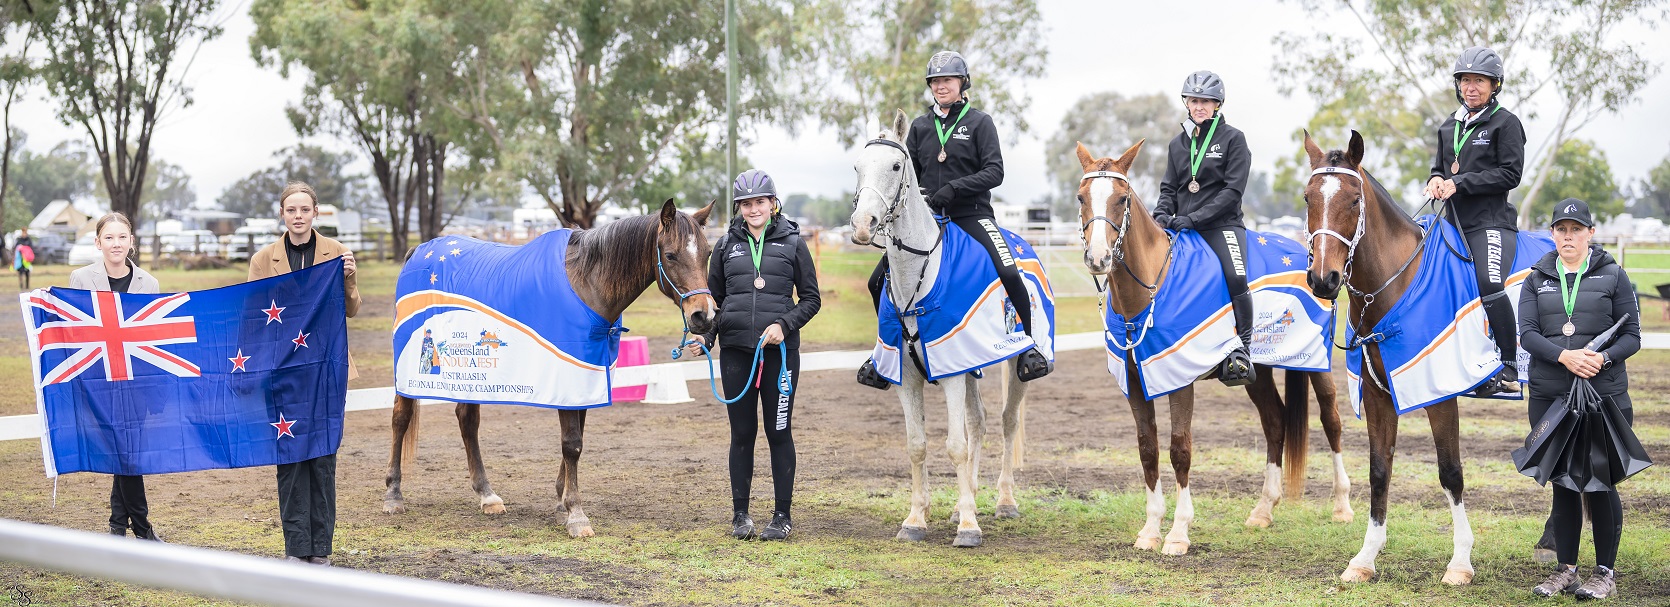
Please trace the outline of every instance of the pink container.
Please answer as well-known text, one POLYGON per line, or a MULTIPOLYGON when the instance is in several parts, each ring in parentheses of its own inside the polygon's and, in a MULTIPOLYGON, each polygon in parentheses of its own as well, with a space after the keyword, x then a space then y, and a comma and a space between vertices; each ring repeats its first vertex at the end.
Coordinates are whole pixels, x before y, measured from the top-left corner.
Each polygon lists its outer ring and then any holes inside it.
MULTIPOLYGON (((649 361, 647 337, 638 336, 634 337, 623 337, 620 342, 620 347, 616 367, 626 367, 647 365, 649 361)), ((647 391, 647 386, 619 387, 613 388, 611 394, 614 402, 627 402, 640 401, 644 399, 647 391)))

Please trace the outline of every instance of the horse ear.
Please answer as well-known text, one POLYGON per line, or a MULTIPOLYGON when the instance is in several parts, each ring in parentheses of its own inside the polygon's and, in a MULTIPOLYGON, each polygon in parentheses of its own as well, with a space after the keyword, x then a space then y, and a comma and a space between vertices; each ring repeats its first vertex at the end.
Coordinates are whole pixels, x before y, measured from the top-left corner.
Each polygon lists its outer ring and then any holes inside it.
POLYGON ((1091 152, 1080 142, 1076 142, 1076 154, 1078 159, 1081 164, 1081 168, 1087 171, 1095 163, 1095 159, 1091 152))
POLYGON ((673 229, 676 224, 676 219, 678 211, 673 198, 668 198, 665 202, 660 212, 660 222, 663 229, 673 229))
POLYGON ((694 218, 699 226, 707 226, 706 222, 713 208, 716 203, 716 199, 710 199, 710 203, 699 210, 692 214, 693 220, 694 218))
POLYGON ((908 129, 909 122, 906 114, 902 110, 895 108, 895 115, 892 130, 898 142, 903 142, 908 129))
POLYGON ((1312 139, 1307 129, 1304 130, 1303 147, 1308 157, 1311 168, 1315 169, 1321 165, 1324 155, 1322 151, 1312 139))
POLYGON ((1364 142, 1359 132, 1352 130, 1350 140, 1347 151, 1347 160, 1354 168, 1360 168, 1364 153, 1364 142))
POLYGON ((1134 162, 1145 142, 1145 138, 1139 141, 1121 155, 1114 163, 1119 172, 1124 173, 1128 171, 1130 167, 1134 162))

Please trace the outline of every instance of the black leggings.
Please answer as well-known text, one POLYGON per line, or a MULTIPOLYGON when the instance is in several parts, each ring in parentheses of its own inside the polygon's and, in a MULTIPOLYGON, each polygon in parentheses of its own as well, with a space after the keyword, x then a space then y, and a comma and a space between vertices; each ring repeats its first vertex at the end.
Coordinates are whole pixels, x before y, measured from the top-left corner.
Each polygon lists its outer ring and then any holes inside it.
MULTIPOLYGON (((1004 288, 1027 335, 1031 336, 1033 328, 1030 297, 1017 265, 993 218, 989 217, 965 217, 950 219, 968 234, 988 252, 1004 288)), ((879 311, 883 285, 888 269, 888 258, 884 255, 872 273, 868 285, 875 308, 879 311)), ((907 277, 898 277, 901 281, 907 277)))
MULTIPOLYGON (((1580 546, 1583 517, 1583 501, 1587 501, 1594 539, 1597 565, 1613 568, 1620 542, 1623 519, 1620 496, 1616 491, 1581 493, 1554 484, 1552 509, 1548 525, 1553 528, 1556 554, 1560 564, 1576 565, 1580 546)), ((1540 421, 1553 401, 1532 398, 1528 404, 1528 413, 1533 427, 1540 421)), ((1633 423, 1633 408, 1621 409, 1627 422, 1633 423)))
POLYGON ((1504 292, 1504 283, 1511 273, 1517 245, 1517 234, 1515 230, 1495 228, 1483 228, 1466 233, 1466 239, 1471 255, 1482 302, 1492 334, 1500 353, 1500 361, 1511 369, 1517 364, 1517 323, 1512 305, 1504 292))
POLYGON ((1245 228, 1241 226, 1228 226, 1197 231, 1217 256, 1228 287, 1237 334, 1241 336, 1244 346, 1249 342, 1252 328, 1253 306, 1249 288, 1245 257, 1245 228))
POLYGON ((148 517, 148 507, 143 476, 113 475, 113 479, 110 499, 111 507, 111 515, 109 521, 111 533, 124 533, 131 528, 135 536, 142 539, 149 539, 155 534, 148 517))
MULTIPOLYGON (((764 346, 763 369, 752 369, 754 349, 742 347, 723 347, 720 351, 723 391, 726 398, 734 398, 746 388, 747 394, 727 407, 730 429, 729 467, 734 509, 738 511, 748 510, 754 466, 754 453, 760 413, 764 409, 766 416, 765 433, 770 450, 771 466, 776 511, 788 513, 791 507, 796 463, 795 448, 792 435, 793 394, 781 394, 777 384, 780 370, 783 366, 782 356, 776 346, 764 346), (746 383, 752 370, 757 379, 759 387, 746 383)), ((790 384, 797 389, 800 363, 797 349, 788 349, 787 366, 790 384)))

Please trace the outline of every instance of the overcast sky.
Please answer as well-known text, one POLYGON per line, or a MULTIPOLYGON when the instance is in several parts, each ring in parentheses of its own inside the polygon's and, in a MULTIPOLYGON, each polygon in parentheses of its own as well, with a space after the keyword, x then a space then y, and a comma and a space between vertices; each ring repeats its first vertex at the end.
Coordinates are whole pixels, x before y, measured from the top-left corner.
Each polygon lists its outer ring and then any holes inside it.
MULTIPOLYGON (((1272 37, 1283 30, 1328 28, 1355 36, 1361 29, 1347 17, 1321 18, 1290 2, 1232 0, 1194 0, 1185 15, 1172 3, 1039 0, 1049 52, 1045 77, 1024 83, 1032 99, 1026 114, 1033 131, 1018 136, 997 117, 1004 136, 1006 180, 994 193, 1010 201, 1031 202, 1048 190, 1043 142, 1053 134, 1066 110, 1083 95, 1110 90, 1131 94, 1177 91, 1187 73, 1203 68, 1219 72, 1226 84, 1226 116, 1247 134, 1255 170, 1272 171, 1275 159, 1293 151, 1289 134, 1311 116, 1315 103, 1298 91, 1292 98, 1281 95, 1274 82, 1272 37)), ((188 75, 195 103, 172 111, 158 128, 153 141, 154 155, 183 167, 191 176, 200 200, 213 200, 225 188, 253 171, 272 165, 272 152, 299 142, 284 114, 285 105, 300 99, 301 82, 255 65, 247 41, 253 30, 245 2, 230 5, 224 35, 204 46, 188 75)), ((806 126, 795 138, 778 129, 758 130, 742 154, 773 175, 784 192, 835 196, 853 188, 852 150, 839 144, 832 131, 806 126)), ((1595 141, 1606 154, 1620 184, 1641 178, 1670 151, 1670 78, 1662 73, 1650 82, 1636 103, 1590 124, 1577 136, 1595 141)), ((13 108, 13 125, 29 133, 29 149, 42 152, 62 140, 85 135, 58 122, 40 86, 13 108)), ((1670 37, 1638 25, 1619 30, 1618 39, 1633 41, 1646 56, 1661 65, 1670 59, 1670 37)), ((1551 106, 1526 124, 1532 150, 1545 139, 1552 127, 1551 106)), ((345 143, 317 138, 310 142, 346 150, 345 143)), ((1509 107, 1524 117, 1534 107, 1509 107)), ((980 66, 973 66, 978 87, 980 66)), ((970 92, 978 105, 978 89, 970 92)), ((1117 151, 1095 150, 1102 156, 1117 151)))

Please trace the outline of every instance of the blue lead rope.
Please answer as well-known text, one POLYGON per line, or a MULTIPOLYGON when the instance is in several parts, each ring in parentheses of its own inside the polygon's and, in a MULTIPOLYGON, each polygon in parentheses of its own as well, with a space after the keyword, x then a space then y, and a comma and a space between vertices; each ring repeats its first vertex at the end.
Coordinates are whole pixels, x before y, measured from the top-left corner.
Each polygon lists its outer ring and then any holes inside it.
MULTIPOLYGON (((750 364, 750 373, 742 391, 735 397, 727 399, 722 395, 718 386, 710 350, 704 345, 686 338, 684 343, 694 343, 700 347, 708 362, 710 381, 710 388, 715 398, 723 404, 732 404, 741 400, 747 393, 749 386, 755 383, 758 374, 763 367, 764 337, 762 336, 754 349, 754 354, 750 364)), ((784 395, 792 395, 794 390, 786 365, 787 360, 786 341, 778 343, 780 355, 779 373, 777 381, 779 392, 784 395)))

